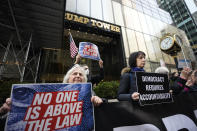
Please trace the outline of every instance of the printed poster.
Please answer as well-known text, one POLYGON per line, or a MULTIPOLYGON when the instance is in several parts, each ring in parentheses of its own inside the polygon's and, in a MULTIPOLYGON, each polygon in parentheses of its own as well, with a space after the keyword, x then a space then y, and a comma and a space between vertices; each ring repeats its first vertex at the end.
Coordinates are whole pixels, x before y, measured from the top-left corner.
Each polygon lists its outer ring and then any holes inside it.
POLYGON ((95 44, 88 42, 80 42, 79 45, 79 53, 82 57, 91 59, 96 60, 100 60, 100 56, 98 48, 95 44))
POLYGON ((63 84, 58 83, 54 84, 16 84, 12 86, 12 95, 11 93, 12 103, 11 110, 7 119, 7 123, 4 131, 29 131, 36 130, 43 131, 48 130, 65 131, 63 130, 70 131, 88 131, 94 129, 93 108, 93 104, 91 102, 91 95, 92 89, 90 83, 82 84, 63 84))
POLYGON ((138 72, 134 72, 136 73, 136 77, 137 89, 140 94, 140 98, 139 99, 140 105, 144 106, 145 105, 158 104, 165 103, 169 103, 173 102, 172 94, 169 91, 169 82, 167 74, 152 73, 138 72))

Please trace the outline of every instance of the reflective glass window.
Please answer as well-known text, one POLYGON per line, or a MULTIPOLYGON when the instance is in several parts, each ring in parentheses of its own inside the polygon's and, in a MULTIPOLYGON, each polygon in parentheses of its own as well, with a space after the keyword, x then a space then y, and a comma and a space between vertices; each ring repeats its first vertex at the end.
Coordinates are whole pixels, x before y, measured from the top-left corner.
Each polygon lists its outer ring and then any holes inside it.
POLYGON ((152 13, 150 9, 151 8, 143 7, 143 12, 148 15, 151 16, 152 16, 152 13))
POLYGON ((150 36, 145 34, 144 35, 146 46, 147 48, 148 46, 147 51, 148 52, 150 59, 150 61, 155 61, 156 63, 157 60, 154 47, 153 48, 153 44, 150 36))
POLYGON ((161 16, 161 21, 166 23, 168 23, 168 18, 166 17, 161 16), (166 21, 167 19, 167 22, 166 21))
POLYGON ((141 4, 136 3, 136 10, 141 11, 139 12, 143 12, 143 8, 141 4))
POLYGON ((132 9, 131 8, 131 12, 129 13, 131 13, 131 17, 127 19, 131 19, 135 30, 136 30, 141 32, 142 30, 140 25, 140 21, 138 16, 138 12, 136 10, 132 9))
POLYGON ((102 9, 101 4, 101 0, 95 0, 91 2, 91 17, 98 19, 103 20, 102 15, 102 9))
POLYGON ((156 0, 149 0, 150 5, 154 5, 154 6, 158 7, 157 2, 156 0))
POLYGON ((132 13, 132 9, 126 6, 123 7, 124 11, 125 19, 126 27, 131 28, 129 29, 134 29, 134 26, 133 20, 132 16, 133 18, 131 11, 132 13))
POLYGON ((122 4, 124 5, 132 8, 132 5, 131 0, 122 0, 122 4))
POLYGON ((156 36, 160 38, 161 37, 162 23, 161 21, 156 19, 152 18, 152 22, 154 26, 155 24, 157 27, 158 28, 154 28, 155 35, 153 36, 156 36))
POLYGON ((143 0, 141 1, 142 5, 149 5, 149 4, 147 0, 143 0))
POLYGON ((175 65, 174 58, 173 57, 169 55, 169 61, 170 63, 168 64, 172 64, 175 65))
POLYGON ((197 8, 195 2, 194 4, 194 0, 185 0, 185 2, 189 9, 191 13, 193 13, 197 11, 197 8))
POLYGON ((164 59, 163 58, 160 48, 160 40, 158 38, 151 36, 151 38, 154 50, 157 57, 156 61, 157 59, 157 62, 160 62, 160 59, 164 59))
POLYGON ((172 24, 173 22, 172 18, 169 18, 168 20, 168 24, 172 24))
POLYGON ((124 47, 126 58, 128 58, 130 54, 128 42, 127 35, 124 27, 121 27, 122 35, 123 39, 124 47))
POLYGON ((153 17, 160 20, 161 19, 159 14, 158 11, 152 11, 152 13, 153 17))
POLYGON ((90 16, 90 0, 77 0, 77 13, 80 14, 88 16, 90 16))
POLYGON ((147 49, 145 48, 147 48, 145 44, 144 38, 142 33, 136 32, 135 31, 136 35, 137 41, 140 52, 141 51, 145 52, 146 56, 147 54, 147 59, 148 57, 147 49))
POLYGON ((115 24, 119 25, 124 26, 123 17, 121 8, 121 4, 120 4, 116 2, 113 2, 112 0, 113 9, 115 20, 115 24))
POLYGON ((146 59, 146 63, 144 68, 146 72, 153 72, 151 69, 151 65, 148 59, 146 59))
POLYGON ((154 35, 154 29, 155 29, 153 25, 152 24, 152 20, 151 19, 153 18, 149 17, 151 16, 145 15, 146 21, 148 26, 149 32, 148 34, 154 35))
POLYGON ((102 0, 103 11, 104 21, 111 22, 109 23, 114 23, 114 21, 112 9, 112 5, 111 0, 102 0))
POLYGON ((170 62, 169 55, 163 52, 162 51, 163 57, 163 58, 166 64, 170 64, 170 62))
POLYGON ((75 12, 76 14, 76 0, 67 0, 66 3, 66 11, 75 12))
POLYGON ((141 23, 142 31, 147 34, 149 34, 148 26, 144 15, 143 13, 138 12, 140 21, 141 23))
POLYGON ((137 41, 136 36, 136 35, 134 31, 129 29, 126 30, 127 34, 128 40, 130 52, 138 51, 139 49, 138 50, 138 45, 136 39, 137 41))

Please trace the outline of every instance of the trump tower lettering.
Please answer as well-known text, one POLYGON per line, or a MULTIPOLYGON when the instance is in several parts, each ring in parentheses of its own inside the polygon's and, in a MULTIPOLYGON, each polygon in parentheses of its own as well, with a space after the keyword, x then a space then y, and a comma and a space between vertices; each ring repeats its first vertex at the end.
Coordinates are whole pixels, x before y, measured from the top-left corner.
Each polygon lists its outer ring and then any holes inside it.
POLYGON ((63 84, 57 83, 59 84, 17 84, 12 86, 12 93, 11 97, 12 101, 11 110, 7 119, 7 123, 5 129, 7 131, 30 131, 35 130, 33 131, 57 130, 76 131, 87 130, 93 130, 94 125, 93 112, 93 106, 91 102, 91 83, 83 84, 63 84))
POLYGON ((139 72, 135 72, 136 74, 136 80, 138 92, 140 93, 140 100, 139 98, 140 105, 156 104, 162 103, 171 102, 173 101, 171 93, 169 93, 169 85, 168 76, 165 74, 151 73, 139 72))
POLYGON ((80 42, 79 47, 79 53, 82 57, 91 59, 96 60, 100 60, 100 56, 98 48, 96 45, 89 42, 80 42))

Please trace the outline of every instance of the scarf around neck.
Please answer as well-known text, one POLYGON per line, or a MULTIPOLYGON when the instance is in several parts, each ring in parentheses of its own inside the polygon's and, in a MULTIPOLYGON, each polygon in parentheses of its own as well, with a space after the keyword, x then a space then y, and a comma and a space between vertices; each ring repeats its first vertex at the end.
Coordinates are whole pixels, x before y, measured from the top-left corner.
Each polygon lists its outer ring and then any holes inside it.
POLYGON ((144 72, 146 71, 142 68, 134 67, 132 67, 132 71, 139 71, 144 72))

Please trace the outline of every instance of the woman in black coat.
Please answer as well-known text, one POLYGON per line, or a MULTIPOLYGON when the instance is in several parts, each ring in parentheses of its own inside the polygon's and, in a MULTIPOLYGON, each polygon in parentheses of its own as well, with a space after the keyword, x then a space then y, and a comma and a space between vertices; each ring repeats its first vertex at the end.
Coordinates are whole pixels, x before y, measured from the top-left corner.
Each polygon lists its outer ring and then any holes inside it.
POLYGON ((137 91, 136 82, 136 78, 134 74, 134 72, 138 71, 142 71, 144 72, 145 60, 145 53, 141 51, 137 51, 130 54, 129 58, 129 62, 130 70, 128 70, 128 67, 125 73, 123 72, 122 71, 122 75, 120 79, 120 83, 118 91, 118 100, 121 101, 138 101, 139 99, 139 93, 137 91))

